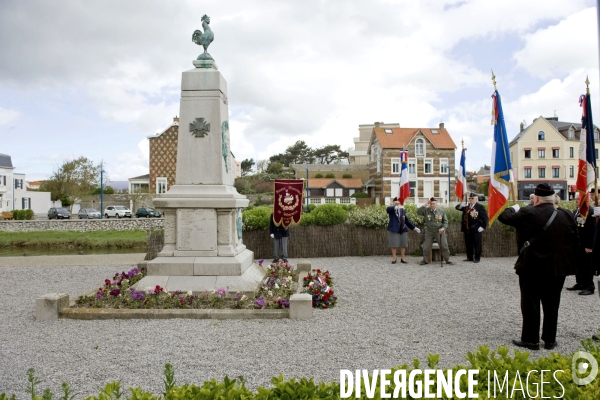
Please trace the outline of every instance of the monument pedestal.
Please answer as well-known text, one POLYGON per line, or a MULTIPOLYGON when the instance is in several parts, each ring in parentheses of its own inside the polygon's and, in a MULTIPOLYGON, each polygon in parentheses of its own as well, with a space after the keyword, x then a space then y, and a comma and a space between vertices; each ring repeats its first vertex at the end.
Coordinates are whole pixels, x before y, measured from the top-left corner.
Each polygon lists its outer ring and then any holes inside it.
POLYGON ((135 286, 142 288, 159 285, 171 291, 194 292, 210 291, 225 287, 231 292, 254 292, 264 277, 264 270, 253 262, 253 253, 242 243, 242 210, 250 203, 246 197, 238 193, 233 185, 235 165, 230 149, 226 82, 213 61, 194 61, 195 69, 183 73, 177 156, 176 183, 166 192, 154 199, 154 206, 164 214, 164 247, 155 259, 147 262, 148 275, 135 286))

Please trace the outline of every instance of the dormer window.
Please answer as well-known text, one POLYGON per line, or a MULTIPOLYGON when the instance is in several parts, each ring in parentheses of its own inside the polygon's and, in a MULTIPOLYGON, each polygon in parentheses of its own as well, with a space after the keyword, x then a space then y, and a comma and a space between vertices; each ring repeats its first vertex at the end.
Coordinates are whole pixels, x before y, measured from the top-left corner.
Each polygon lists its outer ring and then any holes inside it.
POLYGON ((385 133, 388 134, 392 134, 392 132, 393 134, 392 129, 385 129, 385 133))
POLYGON ((415 155, 418 156, 425 156, 425 144, 423 139, 421 138, 415 140, 415 155))
POLYGON ((544 141, 545 139, 545 135, 544 131, 539 131, 538 134, 538 140, 540 141, 544 141))
POLYGON ((574 130, 572 126, 570 129, 569 127, 568 135, 568 139, 574 139, 574 130))
POLYGON ((436 129, 431 129, 431 133, 434 134, 439 134, 439 131, 436 129))
POLYGON ((594 141, 599 141, 599 134, 598 130, 595 130, 594 133, 594 141))

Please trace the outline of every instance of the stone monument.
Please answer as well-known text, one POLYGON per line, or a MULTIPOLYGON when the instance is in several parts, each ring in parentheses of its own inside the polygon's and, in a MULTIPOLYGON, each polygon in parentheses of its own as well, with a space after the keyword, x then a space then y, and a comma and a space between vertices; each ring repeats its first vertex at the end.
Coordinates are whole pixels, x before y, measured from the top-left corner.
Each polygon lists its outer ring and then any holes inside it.
POLYGON ((175 185, 153 200, 156 208, 164 213, 164 247, 155 259, 148 262, 148 275, 135 286, 140 288, 158 285, 171 291, 202 292, 224 287, 228 287, 230 291, 254 292, 264 275, 263 269, 253 262, 253 252, 247 249, 242 240, 242 211, 249 203, 246 197, 238 193, 233 185, 235 165, 230 149, 230 140, 228 116, 227 84, 212 57, 205 51, 214 37, 208 25, 211 19, 206 15, 202 17, 204 33, 198 30, 193 33, 193 41, 204 47, 204 53, 192 62, 196 68, 182 73, 180 112, 175 185))

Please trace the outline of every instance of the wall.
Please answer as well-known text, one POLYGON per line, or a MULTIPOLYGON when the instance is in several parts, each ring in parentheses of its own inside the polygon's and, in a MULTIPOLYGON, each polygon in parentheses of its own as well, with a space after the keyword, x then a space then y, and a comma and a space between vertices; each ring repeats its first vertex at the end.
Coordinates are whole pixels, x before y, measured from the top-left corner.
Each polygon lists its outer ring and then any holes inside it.
POLYGON ((76 231, 78 232, 116 230, 120 231, 127 230, 142 230, 163 229, 164 218, 139 218, 141 219, 131 218, 133 219, 85 220, 87 219, 55 220, 7 221, 0 221, 0 231, 15 232, 45 231, 49 230, 62 231, 76 231))
MULTIPOLYGON (((139 207, 154 207, 152 200, 157 196, 156 194, 140 193, 133 194, 115 194, 111 195, 103 194, 103 207, 105 208, 112 205, 120 205, 128 208, 132 207, 131 210, 134 214, 139 207)), ((83 196, 81 200, 81 208, 94 208, 100 211, 100 195, 90 195, 88 196, 83 196)))

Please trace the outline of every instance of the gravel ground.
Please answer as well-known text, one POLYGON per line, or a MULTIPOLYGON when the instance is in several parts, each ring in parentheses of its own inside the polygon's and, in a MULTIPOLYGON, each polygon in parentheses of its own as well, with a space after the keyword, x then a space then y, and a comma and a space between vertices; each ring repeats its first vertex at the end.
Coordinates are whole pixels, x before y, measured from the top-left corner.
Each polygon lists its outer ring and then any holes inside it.
MULTIPOLYGON (((97 256, 40 257, 13 257, 14 261, 0 260, 0 391, 25 398, 26 370, 33 367, 44 382, 40 388, 49 387, 57 394, 62 381, 68 381, 78 393, 77 398, 98 393, 100 387, 112 380, 120 380, 125 388, 136 385, 159 394, 162 388, 162 371, 165 363, 174 364, 177 383, 201 383, 212 378, 244 376, 250 389, 263 385, 268 386, 270 377, 280 374, 290 377, 314 377, 321 381, 339 381, 339 369, 380 369, 408 363, 415 357, 424 362, 428 353, 440 353, 442 368, 465 362, 465 354, 486 343, 494 349, 520 335, 521 322, 517 276, 512 268, 516 258, 483 259, 479 264, 461 262, 461 254, 454 258, 456 265, 440 268, 439 264, 418 266, 419 258, 408 256, 409 264, 390 264, 391 257, 357 257, 313 259, 313 267, 331 270, 339 303, 334 309, 315 310, 313 319, 305 321, 277 320, 171 320, 91 321, 61 320, 54 322, 36 321, 34 317, 35 298, 50 292, 65 292, 74 297, 98 287, 103 280, 139 261, 133 255, 97 256)), ((598 326, 598 298, 564 291, 561 304, 558 338, 560 352, 572 352, 579 348, 579 340, 592 336, 598 326)), ((533 352, 534 357, 548 355, 546 350, 533 352)), ((574 285, 574 277, 568 277, 565 286, 574 285)))

